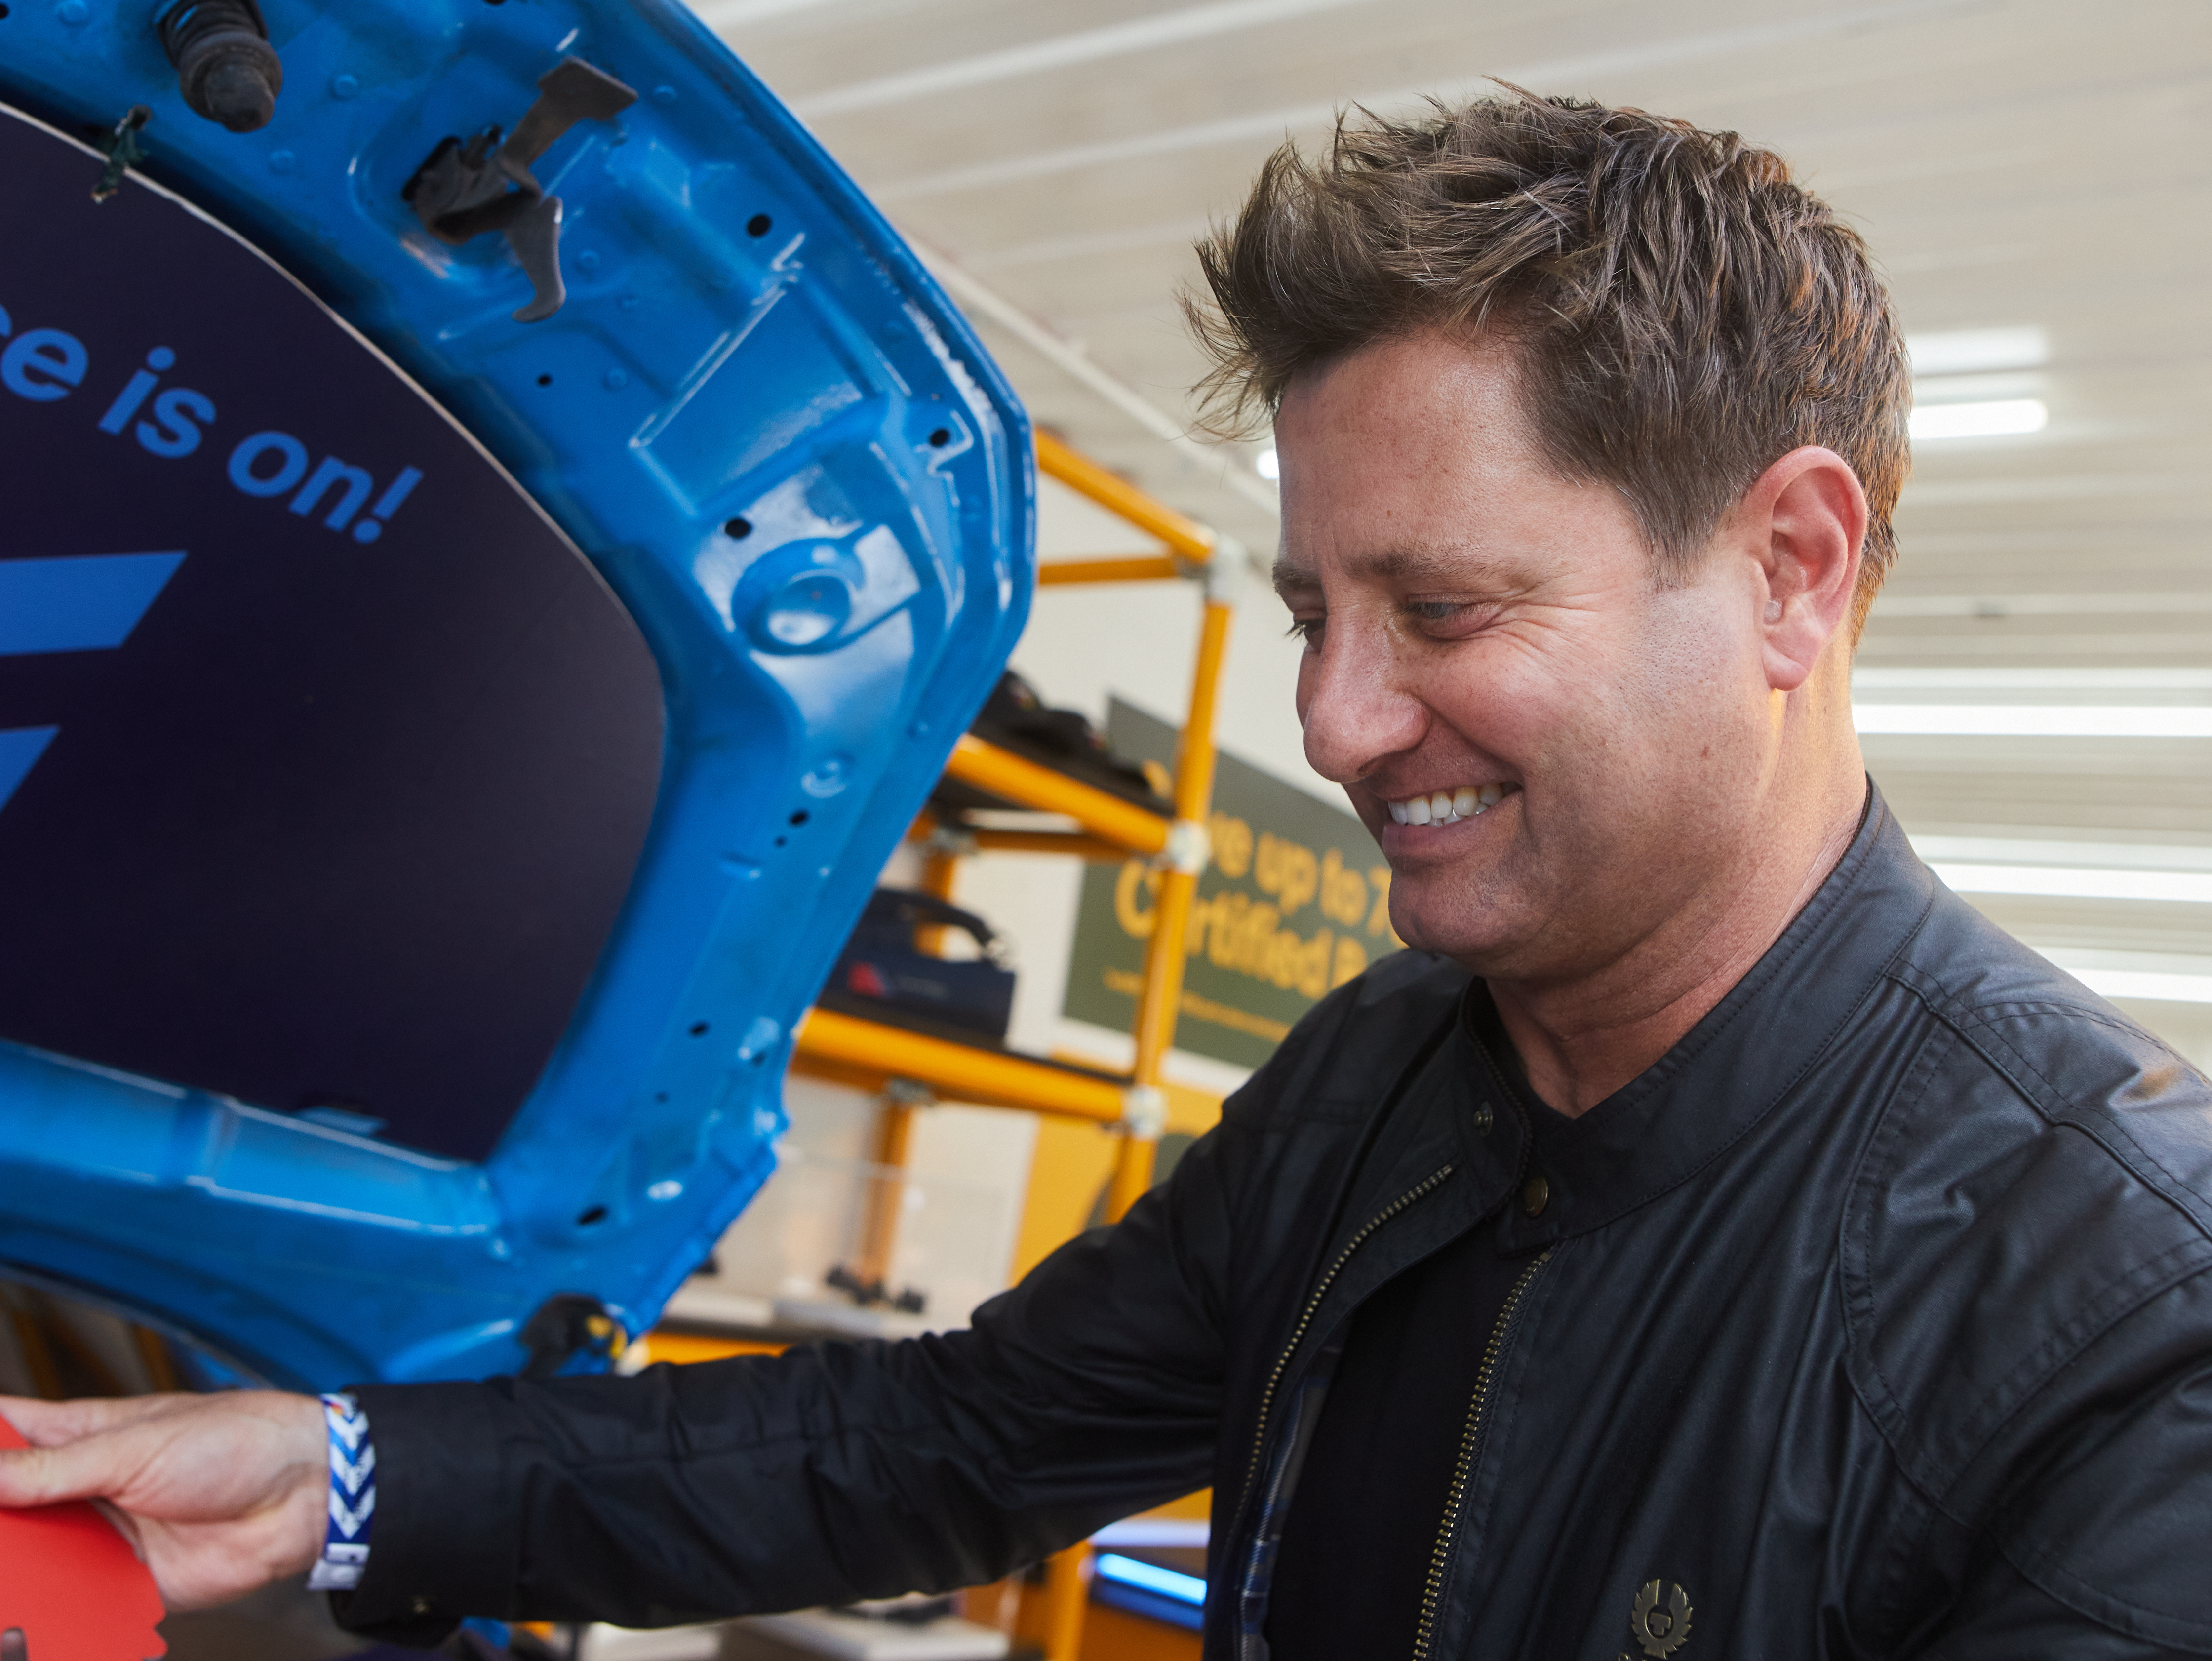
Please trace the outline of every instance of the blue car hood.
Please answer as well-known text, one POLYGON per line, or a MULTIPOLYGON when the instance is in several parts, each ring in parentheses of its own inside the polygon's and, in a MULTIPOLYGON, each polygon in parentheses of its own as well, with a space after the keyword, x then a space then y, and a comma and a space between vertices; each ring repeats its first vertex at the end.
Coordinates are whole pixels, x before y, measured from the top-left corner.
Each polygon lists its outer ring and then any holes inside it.
POLYGON ((61 0, 0 17, 0 1269, 117 1304, 270 1381, 307 1387, 512 1371, 547 1343, 539 1311, 584 1309, 640 1330, 770 1173, 793 1029, 1023 625, 1035 578, 1030 435, 1004 379, 908 250, 811 138, 696 18, 667 3, 264 0, 283 84, 266 125, 236 132, 188 108, 151 9, 61 0))

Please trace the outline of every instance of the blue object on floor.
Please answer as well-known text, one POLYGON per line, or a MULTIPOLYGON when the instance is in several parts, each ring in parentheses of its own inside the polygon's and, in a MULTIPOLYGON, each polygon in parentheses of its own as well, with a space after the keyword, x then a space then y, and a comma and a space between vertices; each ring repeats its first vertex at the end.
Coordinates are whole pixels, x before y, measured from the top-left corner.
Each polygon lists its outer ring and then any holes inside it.
POLYGON ((1094 1561, 1095 1573, 1099 1579, 1148 1591, 1194 1607, 1204 1604, 1206 1584, 1202 1578, 1113 1553, 1099 1553, 1094 1561))
POLYGON ((1101 1551, 1094 1557, 1091 1595, 1094 1600, 1188 1630, 1202 1631, 1206 1583, 1202 1578, 1112 1552, 1101 1551))
POLYGON ((110 1302, 184 1335, 252 1375, 299 1387, 603 1364, 612 1329, 641 1330, 769 1173, 793 1029, 1024 623, 1035 575, 1027 420, 981 345, 898 238, 797 123, 695 17, 665 1, 262 0, 283 82, 266 125, 236 132, 188 108, 155 24, 174 8, 67 3, 0 13, 0 441, 9 489, 0 568, 0 1270, 110 1302))

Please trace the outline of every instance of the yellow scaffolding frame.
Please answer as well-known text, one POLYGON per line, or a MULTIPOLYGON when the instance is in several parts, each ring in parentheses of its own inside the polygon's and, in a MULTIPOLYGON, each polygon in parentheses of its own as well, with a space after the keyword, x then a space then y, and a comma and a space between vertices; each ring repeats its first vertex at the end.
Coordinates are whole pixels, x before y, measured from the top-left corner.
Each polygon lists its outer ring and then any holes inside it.
MULTIPOLYGON (((1207 527, 1166 506, 1046 432, 1036 434, 1036 456, 1040 470, 1161 541, 1168 551, 1164 557, 1200 568, 1212 561, 1218 538, 1207 527)), ((1123 570, 1118 577, 1073 577, 1064 574, 1078 567, 1148 563, 1147 556, 1134 560, 1046 563, 1040 568, 1042 581, 1122 580, 1140 575, 1180 575, 1183 573, 1123 570)))
POLYGON ((948 776, 1024 806, 1072 818, 1094 836, 1125 852, 1158 855, 1167 847, 1171 823, 1153 812, 1050 768, 1014 754, 969 734, 960 738, 945 769, 948 776))
MULTIPOLYGON (((963 1102, 1067 1116, 1121 1128, 1104 1214, 1116 1222, 1152 1185, 1164 1120, 1163 1068, 1175 1033, 1184 977, 1188 916, 1207 855, 1206 824, 1215 768, 1215 717, 1232 608, 1215 570, 1216 535, 1052 436, 1037 434, 1038 468, 1162 543, 1159 555, 1046 562, 1038 568, 1041 585, 1200 579, 1206 594, 1188 710, 1178 751, 1169 818, 971 736, 963 736, 947 763, 947 775, 1009 802, 1073 819, 1077 831, 959 828, 960 849, 1060 855, 1100 861, 1147 855, 1161 873, 1133 1027, 1134 1062, 1126 1079, 941 1039, 826 1010, 811 1011, 798 1035, 793 1069, 884 1094, 878 1163, 902 1165, 912 1129, 912 1086, 963 1102)), ((1077 1661, 1087 1598, 1089 1547, 1082 1543, 1054 1556, 1048 1568, 1045 1620, 1048 1661, 1077 1661)), ((882 1183, 868 1208, 861 1250, 864 1272, 887 1275, 898 1196, 882 1183)), ((923 886, 949 897, 955 858, 933 816, 925 812, 913 834, 927 844, 923 886)))
MULTIPOLYGON (((1126 1080, 932 1037, 831 1011, 811 1011, 798 1036, 794 1068, 846 1083, 906 1081, 965 1101, 1077 1117, 1124 1128, 1106 1203, 1108 1218, 1116 1220, 1150 1187, 1159 1131, 1161 1075, 1174 1033, 1183 977, 1186 922, 1206 852, 1204 826, 1211 800, 1218 689, 1232 611, 1218 585, 1208 582, 1189 706, 1175 771, 1170 818, 969 735, 961 737, 946 764, 946 775, 1023 807, 1069 818, 1076 831, 960 828, 961 849, 1064 855, 1097 861, 1148 855, 1161 870, 1156 925, 1150 936, 1133 1031, 1134 1062, 1126 1080)), ((1036 438, 1039 469, 1162 542, 1161 555, 1043 563, 1039 581, 1051 584, 1205 577, 1212 571, 1217 539, 1210 529, 1166 506, 1046 433, 1036 438)), ((949 895, 954 860, 934 816, 925 812, 913 833, 929 846, 923 881, 930 891, 949 895)), ((903 1152, 911 1106, 889 1103, 879 1152, 903 1152)))

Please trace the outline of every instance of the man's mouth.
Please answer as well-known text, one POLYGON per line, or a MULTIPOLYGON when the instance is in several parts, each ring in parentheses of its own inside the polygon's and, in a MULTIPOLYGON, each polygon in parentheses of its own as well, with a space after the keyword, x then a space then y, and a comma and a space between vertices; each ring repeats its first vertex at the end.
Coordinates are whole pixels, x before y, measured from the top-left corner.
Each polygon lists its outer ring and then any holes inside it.
POLYGON ((1478 816, 1517 789, 1517 785, 1495 782, 1478 786, 1464 786, 1389 801, 1385 804, 1393 822, 1403 825, 1448 824, 1478 816))

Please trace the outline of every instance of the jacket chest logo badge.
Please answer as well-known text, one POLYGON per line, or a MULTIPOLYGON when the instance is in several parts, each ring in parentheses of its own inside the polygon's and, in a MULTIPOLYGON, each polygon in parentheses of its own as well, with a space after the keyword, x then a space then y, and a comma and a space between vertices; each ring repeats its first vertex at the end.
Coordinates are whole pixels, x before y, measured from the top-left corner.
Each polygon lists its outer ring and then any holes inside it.
POLYGON ((1685 1643, 1690 1633, 1692 1611, 1687 1595, 1679 1585, 1668 1583, 1662 1609, 1662 1582, 1655 1579, 1643 1585, 1633 1603, 1629 1621, 1632 1636, 1651 1661, 1664 1661, 1685 1643))

